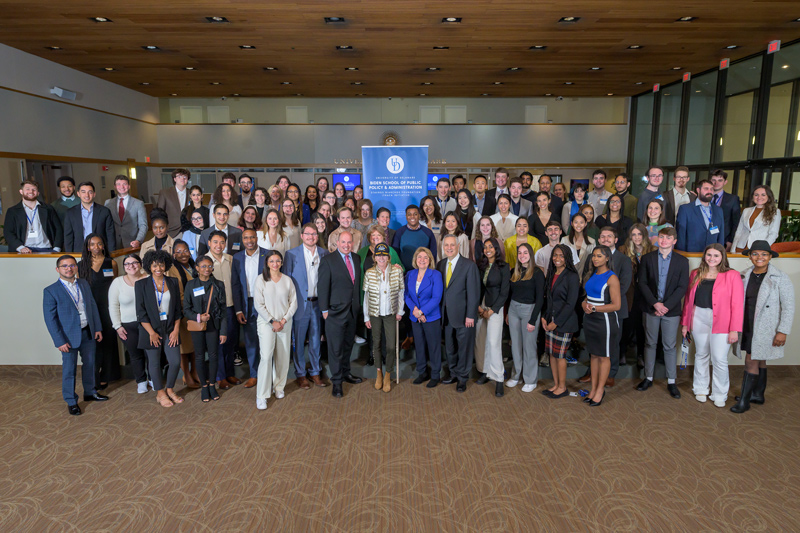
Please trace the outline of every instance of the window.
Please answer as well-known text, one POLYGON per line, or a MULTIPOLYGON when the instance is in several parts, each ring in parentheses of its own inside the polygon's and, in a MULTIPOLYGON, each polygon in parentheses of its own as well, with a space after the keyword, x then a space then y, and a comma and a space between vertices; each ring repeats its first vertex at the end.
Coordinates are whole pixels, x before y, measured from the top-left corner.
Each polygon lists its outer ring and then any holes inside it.
POLYGON ((688 121, 686 127, 686 144, 684 162, 689 165, 708 164, 710 160, 712 137, 718 73, 715 71, 692 79, 690 92, 688 121))
POLYGON ((636 119, 635 126, 633 155, 632 182, 632 191, 634 195, 638 195, 644 187, 643 182, 641 178, 645 175, 650 163, 650 148, 652 133, 654 94, 648 93, 637 98, 636 119))
POLYGON ((728 68, 722 133, 718 141, 720 146, 719 155, 719 161, 723 162, 732 161, 743 161, 748 159, 751 152, 751 146, 755 144, 753 127, 754 123, 754 113, 760 81, 762 62, 762 56, 758 56, 735 64, 728 68))
POLYGON ((656 164, 668 166, 675 165, 677 161, 677 151, 679 134, 681 102, 682 98, 682 83, 677 83, 661 89, 661 98, 656 152, 657 150, 656 164))

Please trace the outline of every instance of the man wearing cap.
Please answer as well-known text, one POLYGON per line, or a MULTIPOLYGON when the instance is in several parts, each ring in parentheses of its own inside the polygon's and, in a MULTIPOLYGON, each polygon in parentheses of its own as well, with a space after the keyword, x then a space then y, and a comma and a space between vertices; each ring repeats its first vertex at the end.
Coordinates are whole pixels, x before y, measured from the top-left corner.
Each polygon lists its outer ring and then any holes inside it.
POLYGON ((50 204, 54 209, 63 227, 65 214, 68 209, 80 203, 80 201, 75 193, 75 182, 73 178, 69 176, 62 176, 56 181, 60 192, 59 198, 50 204))

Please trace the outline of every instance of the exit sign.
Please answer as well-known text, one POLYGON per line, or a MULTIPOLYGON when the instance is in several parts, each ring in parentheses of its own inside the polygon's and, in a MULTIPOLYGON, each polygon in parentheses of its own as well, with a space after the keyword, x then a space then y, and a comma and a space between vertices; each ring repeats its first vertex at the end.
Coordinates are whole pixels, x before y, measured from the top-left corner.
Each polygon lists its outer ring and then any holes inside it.
POLYGON ((780 50, 780 46, 781 42, 780 40, 774 40, 769 43, 767 50, 767 53, 771 54, 776 52, 780 50))
POLYGON ((721 70, 727 69, 729 67, 730 63, 730 58, 725 58, 720 61, 719 68, 721 70))
POLYGON ((687 82, 691 80, 691 73, 689 72, 685 72, 683 75, 682 80, 683 82, 687 82))
POLYGON ((654 84, 653 89, 653 91, 654 93, 659 91, 660 89, 660 84, 654 84))

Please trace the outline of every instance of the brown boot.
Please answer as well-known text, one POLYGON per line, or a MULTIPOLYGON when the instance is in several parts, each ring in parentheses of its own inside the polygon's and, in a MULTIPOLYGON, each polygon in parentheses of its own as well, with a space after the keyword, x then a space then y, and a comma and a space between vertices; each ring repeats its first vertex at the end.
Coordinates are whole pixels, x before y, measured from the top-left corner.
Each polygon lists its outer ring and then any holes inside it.
POLYGON ((391 373, 387 371, 384 377, 383 386, 383 392, 387 393, 391 391, 391 373))
POLYGON ((382 373, 381 369, 377 369, 377 375, 375 385, 375 389, 380 391, 383 386, 383 380, 382 373))

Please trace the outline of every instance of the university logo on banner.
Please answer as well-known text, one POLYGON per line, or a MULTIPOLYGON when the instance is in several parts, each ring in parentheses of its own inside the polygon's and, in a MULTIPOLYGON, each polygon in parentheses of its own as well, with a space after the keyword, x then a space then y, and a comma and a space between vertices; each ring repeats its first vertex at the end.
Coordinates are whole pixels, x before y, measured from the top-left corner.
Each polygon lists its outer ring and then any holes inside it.
POLYGON ((374 214, 381 206, 389 209, 392 214, 392 227, 396 228, 406 223, 405 210, 408 205, 418 205, 427 193, 428 153, 428 146, 363 146, 362 151, 363 179, 364 196, 372 201, 374 214))

